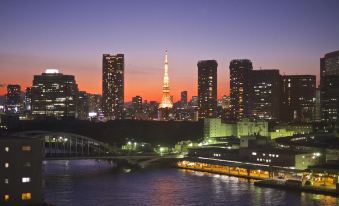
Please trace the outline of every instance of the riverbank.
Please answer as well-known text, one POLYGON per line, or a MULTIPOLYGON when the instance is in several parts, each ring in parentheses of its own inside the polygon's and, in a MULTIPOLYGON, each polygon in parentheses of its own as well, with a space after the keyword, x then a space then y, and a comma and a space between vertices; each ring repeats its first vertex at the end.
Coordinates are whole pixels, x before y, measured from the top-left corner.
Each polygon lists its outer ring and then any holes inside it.
POLYGON ((322 187, 306 185, 302 185, 302 181, 294 181, 299 183, 294 185, 289 184, 290 180, 278 180, 274 179, 270 172, 256 169, 251 169, 232 166, 219 165, 188 161, 181 161, 177 163, 177 168, 186 169, 217 174, 232 176, 243 178, 252 179, 256 180, 254 184, 256 186, 263 187, 267 187, 280 189, 291 190, 302 192, 335 196, 338 196, 338 192, 336 188, 322 187))
POLYGON ((303 192, 319 194, 335 196, 337 196, 339 195, 337 189, 321 188, 309 186, 305 186, 290 185, 286 184, 286 182, 275 180, 262 180, 254 182, 254 186, 265 187, 280 189, 289 190, 303 192))

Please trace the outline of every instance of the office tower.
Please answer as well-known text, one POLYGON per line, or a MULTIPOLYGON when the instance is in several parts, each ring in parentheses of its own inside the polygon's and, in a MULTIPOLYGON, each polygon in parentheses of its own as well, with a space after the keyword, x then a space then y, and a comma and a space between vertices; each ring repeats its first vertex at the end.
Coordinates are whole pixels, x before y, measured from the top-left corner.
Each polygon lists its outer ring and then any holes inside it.
POLYGON ((230 87, 231 109, 231 120, 239 120, 245 117, 250 117, 250 99, 252 95, 251 93, 252 89, 251 86, 251 82, 249 81, 249 77, 253 68, 251 60, 246 59, 237 59, 231 61, 229 66, 230 72, 230 87))
POLYGON ((103 113, 106 119, 110 120, 121 119, 123 118, 124 94, 124 54, 110 55, 112 54, 103 54, 103 69, 102 92, 102 105, 103 113))
POLYGON ((320 93, 321 105, 321 117, 323 121, 334 122, 339 121, 339 50, 334 52, 328 53, 322 58, 320 60, 320 87, 321 95, 320 93))
POLYGON ((217 61, 213 60, 203 60, 198 62, 197 67, 198 65, 198 99, 199 119, 206 118, 216 117, 217 109, 217 65, 218 67, 217 61))
POLYGON ((1 161, 0 170, 1 179, 0 186, 0 205, 4 206, 15 205, 43 205, 43 197, 42 184, 43 176, 42 172, 43 170, 42 166, 44 146, 44 138, 30 138, 11 136, 0 136, 0 163, 1 161))
POLYGON ((140 96, 136 96, 132 98, 132 104, 133 114, 132 116, 136 119, 142 119, 143 108, 142 105, 142 97, 140 96))
POLYGON ((75 79, 74 75, 65 75, 61 73, 55 69, 48 69, 40 75, 34 75, 33 85, 31 90, 32 94, 32 116, 39 119, 50 118, 62 119, 65 118, 74 118, 76 113, 76 100, 78 89, 75 79))
POLYGON ((255 119, 277 120, 279 119, 280 97, 280 79, 279 70, 271 69, 273 70, 251 70, 250 77, 249 81, 251 82, 252 95, 250 99, 250 109, 251 117, 255 119))
POLYGON ((316 89, 316 93, 315 108, 314 120, 317 121, 321 121, 321 101, 320 97, 321 95, 321 91, 319 87, 317 88, 316 89))
POLYGON ((20 113, 22 108, 21 97, 21 86, 19 85, 7 85, 6 103, 5 107, 7 115, 8 114, 16 114, 20 113))
POLYGON ((281 77, 281 107, 280 118, 282 121, 289 122, 293 121, 302 122, 308 122, 314 120, 316 92, 316 76, 312 75, 285 75, 281 77))
POLYGON ((181 106, 186 106, 187 104, 187 93, 188 95, 187 91, 182 91, 181 94, 181 98, 180 103, 181 101, 181 106))
POLYGON ((84 91, 79 91, 77 96, 76 107, 76 118, 82 120, 86 120, 89 116, 89 94, 88 94, 84 91))
POLYGON ((27 87, 25 91, 24 100, 24 111, 28 114, 32 113, 31 112, 31 107, 32 95, 31 88, 29 87, 27 87))
POLYGON ((173 97, 171 97, 170 92, 169 82, 168 67, 168 60, 167 49, 165 53, 164 72, 163 81, 162 98, 161 102, 159 106, 159 119, 162 120, 169 120, 170 110, 173 106, 173 97))

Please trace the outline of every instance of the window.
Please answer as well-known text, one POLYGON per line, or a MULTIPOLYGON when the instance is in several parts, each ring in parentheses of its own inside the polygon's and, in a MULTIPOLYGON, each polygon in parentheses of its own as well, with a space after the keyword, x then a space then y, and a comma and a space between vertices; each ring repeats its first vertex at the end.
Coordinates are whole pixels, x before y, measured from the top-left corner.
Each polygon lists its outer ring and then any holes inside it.
POLYGON ((31 198, 31 193, 22 193, 21 199, 24 200, 30 200, 31 198))
POLYGON ((8 168, 9 167, 9 163, 5 163, 5 168, 8 168))
POLYGON ((4 197, 4 201, 9 201, 10 197, 8 194, 5 194, 4 197))
POLYGON ((31 162, 25 162, 24 165, 24 167, 31 167, 31 162))
POLYGON ((8 152, 9 152, 9 147, 5 147, 5 151, 8 152))
POLYGON ((22 179, 22 183, 26 183, 30 182, 30 177, 23 177, 22 179))
POLYGON ((31 146, 29 146, 25 145, 27 146, 22 146, 22 151, 31 151, 31 146))
POLYGON ((5 184, 9 184, 9 179, 7 178, 5 178, 5 182, 4 180, 5 184))

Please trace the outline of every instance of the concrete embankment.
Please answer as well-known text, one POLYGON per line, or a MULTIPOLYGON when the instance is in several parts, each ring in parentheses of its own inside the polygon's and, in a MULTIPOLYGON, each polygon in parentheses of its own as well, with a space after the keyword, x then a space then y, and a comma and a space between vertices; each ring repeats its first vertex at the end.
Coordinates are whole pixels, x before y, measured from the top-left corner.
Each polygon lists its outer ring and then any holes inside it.
POLYGON ((324 188, 308 186, 288 185, 285 181, 273 180, 261 180, 259 181, 254 182, 254 183, 255 186, 264 187, 274 188, 288 190, 303 192, 321 194, 335 196, 339 196, 339 194, 337 190, 336 189, 324 188))

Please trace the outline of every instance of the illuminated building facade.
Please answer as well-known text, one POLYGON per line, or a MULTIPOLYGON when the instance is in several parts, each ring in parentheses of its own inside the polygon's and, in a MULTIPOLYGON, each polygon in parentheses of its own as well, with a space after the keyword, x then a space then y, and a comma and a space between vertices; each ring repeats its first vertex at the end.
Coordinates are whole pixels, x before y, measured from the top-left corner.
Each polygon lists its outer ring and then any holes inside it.
POLYGON ((24 112, 29 115, 30 113, 31 115, 31 112, 32 108, 31 110, 32 104, 31 106, 32 99, 32 95, 31 88, 29 87, 27 87, 25 91, 24 102, 24 112))
POLYGON ((78 87, 76 83, 74 75, 65 75, 61 73, 55 69, 48 69, 40 75, 34 75, 32 90, 32 116, 39 119, 52 118, 60 119, 69 118, 75 118, 76 112, 76 100, 78 91, 78 87))
POLYGON ((309 122, 314 120, 315 111, 316 95, 316 75, 285 75, 281 77, 281 104, 280 108, 281 110, 280 115, 280 119, 285 122, 290 122, 294 121, 299 122, 309 122))
POLYGON ((76 118, 82 120, 86 120, 88 118, 89 112, 89 94, 84 91, 79 91, 77 96, 76 105, 76 118))
POLYGON ((250 78, 252 90, 251 105, 250 107, 251 117, 255 119, 278 120, 279 118, 280 96, 280 79, 279 70, 253 70, 251 73, 250 78))
POLYGON ((103 54, 103 69, 102 92, 102 105, 103 113, 106 119, 111 120, 119 119, 123 119, 124 95, 124 54, 110 55, 112 54, 103 54))
POLYGON ((169 80, 168 69, 168 60, 167 49, 165 55, 164 69, 163 84, 162 95, 162 99, 160 104, 159 105, 159 119, 162 120, 169 120, 170 110, 173 106, 173 103, 170 94, 169 80))
POLYGON ((21 86, 19 85, 7 85, 6 103, 5 108, 6 106, 6 113, 11 114, 16 114, 20 113, 22 108, 21 95, 21 86))
POLYGON ((251 60, 246 59, 237 59, 231 61, 229 66, 230 72, 230 87, 231 109, 231 120, 239 120, 245 117, 250 117, 250 101, 252 89, 251 86, 251 82, 249 81, 251 72, 253 68, 251 60))
POLYGON ((0 187, 0 205, 6 206, 15 205, 35 205, 43 203, 42 180, 42 170, 43 148, 43 139, 28 139, 9 136, 5 137, 0 137, 0 174, 1 178, 0 187))
POLYGON ((327 54, 322 58, 320 60, 320 88, 321 110, 321 117, 322 121, 335 122, 339 120, 339 51, 335 51, 327 54))
POLYGON ((145 118, 143 116, 143 106, 142 97, 140 96, 134 96, 136 97, 132 97, 132 105, 133 115, 132 115, 134 119, 141 119, 145 118))
POLYGON ((188 95, 187 91, 182 91, 181 94, 181 100, 180 101, 182 106, 187 106, 187 95, 188 95))
POLYGON ((198 99, 199 119, 216 117, 217 113, 217 69, 218 65, 216 60, 203 60, 198 62, 197 67, 198 65, 198 99))

